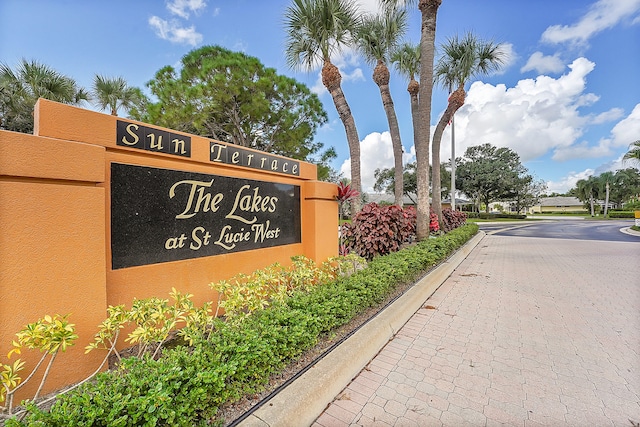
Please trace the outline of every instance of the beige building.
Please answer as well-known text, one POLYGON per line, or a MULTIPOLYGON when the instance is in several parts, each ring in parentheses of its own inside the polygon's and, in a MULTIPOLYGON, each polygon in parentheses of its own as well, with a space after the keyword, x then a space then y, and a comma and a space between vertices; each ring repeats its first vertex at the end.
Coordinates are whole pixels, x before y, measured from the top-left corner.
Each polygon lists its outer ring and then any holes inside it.
POLYGON ((541 198, 540 203, 528 209, 530 214, 539 213, 566 212, 582 213, 586 211, 585 205, 576 197, 567 197, 562 196, 558 197, 553 197, 541 198))

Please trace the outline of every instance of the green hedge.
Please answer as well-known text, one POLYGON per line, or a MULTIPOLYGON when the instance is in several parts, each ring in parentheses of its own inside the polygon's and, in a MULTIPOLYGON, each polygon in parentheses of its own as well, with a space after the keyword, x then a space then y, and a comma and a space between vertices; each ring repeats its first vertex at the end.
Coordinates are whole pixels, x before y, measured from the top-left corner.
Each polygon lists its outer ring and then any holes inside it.
POLYGON ((526 219, 526 215, 516 214, 501 213, 471 212, 467 212, 468 218, 489 219, 503 218, 512 219, 526 219))
POLYGON ((24 421, 8 420, 6 426, 187 426, 219 424, 215 417, 219 407, 225 402, 239 400, 243 395, 259 392, 275 372, 317 343, 320 336, 348 322, 360 312, 383 301, 399 284, 411 282, 455 251, 477 233, 477 224, 468 224, 439 237, 427 239, 401 251, 375 258, 362 270, 332 283, 318 286, 308 293, 298 292, 284 302, 255 313, 239 324, 216 321, 215 330, 208 340, 193 345, 166 349, 160 359, 142 358, 126 358, 117 369, 99 374, 95 380, 59 397, 48 413, 32 406, 24 421))
POLYGON ((635 218, 635 215, 633 211, 617 211, 610 210, 607 214, 609 218, 635 218))

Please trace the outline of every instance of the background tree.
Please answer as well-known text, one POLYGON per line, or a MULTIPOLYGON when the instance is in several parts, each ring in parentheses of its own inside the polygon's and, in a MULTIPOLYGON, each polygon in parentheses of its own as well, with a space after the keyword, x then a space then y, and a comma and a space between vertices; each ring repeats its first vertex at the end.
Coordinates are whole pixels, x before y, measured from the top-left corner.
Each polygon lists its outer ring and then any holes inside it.
MULTIPOLYGON (((360 142, 354 118, 341 87, 341 77, 339 69, 331 62, 331 55, 353 42, 353 38, 359 19, 357 4, 348 0, 292 0, 292 4, 286 9, 284 19, 287 36, 285 52, 288 65, 295 69, 301 68, 310 71, 322 63, 322 82, 331 95, 336 109, 345 129, 351 160, 351 185, 354 190, 362 195, 360 155, 360 142)), ((361 200, 356 198, 351 203, 353 216, 361 209, 361 200)))
POLYGON ((509 199, 512 195, 520 177, 527 171, 520 162, 518 154, 509 148, 497 148, 488 143, 482 145, 469 147, 465 152, 464 157, 458 161, 456 181, 456 187, 469 196, 474 198, 477 202, 485 205, 487 213, 489 211, 489 204, 494 201, 509 199))
POLYGON ((624 155, 623 159, 629 161, 633 161, 639 165, 640 167, 640 140, 637 140, 630 145, 630 148, 628 152, 624 155))
POLYGON ((403 201, 403 148, 396 114, 391 94, 389 88, 390 73, 387 64, 390 60, 392 51, 396 48, 407 27, 407 15, 404 9, 397 9, 381 14, 364 16, 357 30, 357 47, 368 63, 376 64, 373 74, 373 81, 379 86, 383 107, 387 117, 392 143, 394 158, 395 183, 394 196, 394 204, 402 208, 403 201))
POLYGON ((517 213, 526 213, 527 209, 539 203, 543 193, 547 191, 547 185, 545 181, 541 180, 535 180, 531 175, 524 173, 516 180, 512 195, 509 200, 517 213))
POLYGON ((77 85, 74 80, 37 61, 28 61, 23 58, 14 71, 6 64, 0 64, 0 129, 26 133, 32 133, 34 125, 33 109, 39 97, 62 103, 76 105, 89 99, 87 91, 77 85))
POLYGON ((576 186, 576 197, 584 203, 588 203, 590 207, 590 213, 592 217, 595 216, 595 200, 598 196, 599 182, 594 176, 591 176, 586 179, 582 179, 577 181, 576 186))
POLYGON ((142 121, 235 144, 303 160, 310 159, 321 150, 322 144, 313 142, 316 129, 327 121, 327 116, 317 95, 311 93, 307 87, 291 78, 279 75, 271 68, 265 68, 258 59, 238 52, 233 52, 218 46, 206 46, 190 52, 182 58, 182 66, 179 72, 170 66, 163 67, 147 85, 158 101, 147 105, 144 111, 130 110, 132 117, 142 121))
MULTIPOLYGON (((394 168, 384 168, 374 170, 374 176, 376 180, 374 186, 374 190, 378 192, 384 192, 388 194, 394 194, 395 188, 394 182, 395 176, 394 168)), ((406 164, 403 173, 403 184, 404 182, 403 194, 409 198, 414 205, 416 202, 416 193, 417 189, 416 184, 416 162, 406 164)), ((445 179, 445 180, 450 178, 450 172, 447 168, 449 163, 441 163, 440 166, 441 174, 445 179)), ((448 186, 443 186, 441 189, 441 196, 446 197, 449 191, 448 186)))
MULTIPOLYGON (((444 42, 440 49, 441 53, 434 72, 435 79, 450 93, 447 107, 439 120, 434 132, 432 143, 432 164, 439 164, 442 135, 447 125, 452 122, 455 112, 464 104, 466 95, 465 84, 474 76, 486 74, 499 69, 504 60, 504 54, 500 45, 493 42, 479 39, 470 32, 460 39, 457 35, 444 42)), ((440 223, 440 227, 444 229, 441 201, 441 178, 439 168, 432 168, 432 181, 433 193, 432 206, 440 223)))
MULTIPOLYGON (((394 168, 384 168, 374 170, 374 177, 376 181, 373 188, 377 192, 383 192, 389 194, 394 194, 395 190, 395 172, 394 168)), ((406 164, 403 170, 403 195, 408 197, 414 205, 416 202, 416 164, 414 162, 406 164)))
POLYGON ((610 198, 617 208, 622 208, 624 203, 638 197, 640 194, 640 171, 635 168, 627 168, 615 172, 611 183, 610 198))
POLYGON ((340 182, 342 178, 340 172, 331 167, 330 162, 337 158, 337 154, 334 147, 331 147, 315 156, 306 157, 306 161, 316 164, 317 168, 317 174, 318 180, 335 183, 340 182))
POLYGON ((94 104, 103 110, 109 109, 111 114, 116 116, 119 109, 127 111, 135 106, 141 106, 147 102, 146 98, 138 88, 128 86, 126 80, 121 77, 108 77, 99 75, 95 75, 91 94, 94 104))

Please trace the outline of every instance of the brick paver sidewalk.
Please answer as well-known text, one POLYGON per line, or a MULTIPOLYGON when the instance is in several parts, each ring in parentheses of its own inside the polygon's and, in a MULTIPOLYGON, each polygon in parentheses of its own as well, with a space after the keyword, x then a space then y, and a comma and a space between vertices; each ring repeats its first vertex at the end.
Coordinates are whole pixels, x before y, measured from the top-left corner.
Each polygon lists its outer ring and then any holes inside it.
POLYGON ((640 421, 640 244, 573 240, 486 236, 471 254, 389 343, 334 401, 316 421, 313 427, 366 426, 562 426, 637 426, 640 421))

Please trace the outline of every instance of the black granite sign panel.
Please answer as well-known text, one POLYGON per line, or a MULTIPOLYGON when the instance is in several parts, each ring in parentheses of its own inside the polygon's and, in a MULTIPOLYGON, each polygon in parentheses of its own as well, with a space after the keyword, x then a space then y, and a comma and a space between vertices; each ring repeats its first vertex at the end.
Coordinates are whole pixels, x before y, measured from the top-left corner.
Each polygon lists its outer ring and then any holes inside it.
POLYGON ((228 253, 297 243, 301 243, 300 196, 300 186, 173 170, 162 169, 116 163, 111 163, 111 233, 112 269, 117 269, 228 253))
POLYGON ((119 120, 117 120, 116 145, 123 146, 148 151, 175 155, 183 157, 191 157, 191 137, 171 132, 119 120))

